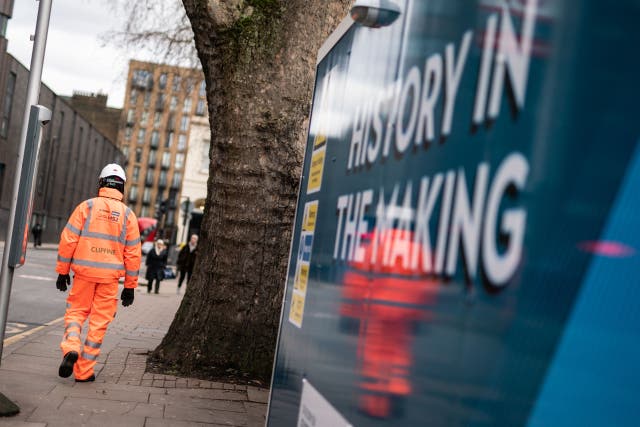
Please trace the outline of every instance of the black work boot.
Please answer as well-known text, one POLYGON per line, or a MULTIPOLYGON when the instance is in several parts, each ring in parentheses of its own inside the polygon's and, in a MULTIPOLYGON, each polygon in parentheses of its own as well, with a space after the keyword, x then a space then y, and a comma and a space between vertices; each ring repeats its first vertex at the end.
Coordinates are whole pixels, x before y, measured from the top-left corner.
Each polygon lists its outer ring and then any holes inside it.
POLYGON ((59 376, 65 378, 69 377, 73 371, 73 367, 76 362, 78 358, 78 353, 74 351, 70 351, 65 355, 61 364, 59 368, 59 376))
POLYGON ((95 381, 95 376, 93 373, 91 376, 85 379, 75 379, 75 382, 91 382, 95 381))

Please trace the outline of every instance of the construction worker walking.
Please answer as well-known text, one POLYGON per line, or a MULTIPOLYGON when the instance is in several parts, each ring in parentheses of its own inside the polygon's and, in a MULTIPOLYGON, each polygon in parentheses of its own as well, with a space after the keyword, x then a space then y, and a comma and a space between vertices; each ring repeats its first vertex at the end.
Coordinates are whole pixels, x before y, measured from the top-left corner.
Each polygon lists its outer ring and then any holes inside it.
POLYGON ((73 373, 77 382, 95 381, 94 368, 107 327, 115 317, 119 279, 124 276, 124 288, 121 294, 122 306, 132 305, 134 298, 134 290, 137 286, 141 257, 140 235, 135 214, 122 202, 126 177, 123 168, 115 163, 103 167, 99 177, 99 196, 80 203, 74 210, 61 234, 56 271, 59 275, 55 286, 61 291, 66 291, 71 282, 70 269, 75 275, 67 301, 67 309, 65 315, 65 332, 60 346, 63 354, 63 360, 59 368, 59 376, 67 378, 73 373), (82 325, 88 317, 88 330, 85 341, 81 342, 82 325))

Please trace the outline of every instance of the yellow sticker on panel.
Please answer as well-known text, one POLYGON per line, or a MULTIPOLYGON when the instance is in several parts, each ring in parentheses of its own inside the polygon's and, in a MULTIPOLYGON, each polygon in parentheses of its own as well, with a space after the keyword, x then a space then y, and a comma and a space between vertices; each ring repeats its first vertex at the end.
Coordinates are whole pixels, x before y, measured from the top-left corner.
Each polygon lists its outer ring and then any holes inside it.
POLYGON ((318 210, 318 200, 310 202, 305 205, 305 209, 303 218, 302 229, 304 231, 313 233, 315 229, 316 222, 318 210))
POLYGON ((304 309, 305 299, 304 295, 301 295, 294 291, 292 297, 291 307, 289 317, 289 321, 293 324, 301 329, 303 316, 304 309))
POLYGON ((309 274, 309 265, 304 263, 300 263, 297 270, 294 283, 294 289, 305 294, 307 286, 309 274))
POLYGON ((307 194, 314 193, 320 191, 323 175, 324 166, 326 151, 326 145, 314 151, 312 157, 307 190, 307 194))

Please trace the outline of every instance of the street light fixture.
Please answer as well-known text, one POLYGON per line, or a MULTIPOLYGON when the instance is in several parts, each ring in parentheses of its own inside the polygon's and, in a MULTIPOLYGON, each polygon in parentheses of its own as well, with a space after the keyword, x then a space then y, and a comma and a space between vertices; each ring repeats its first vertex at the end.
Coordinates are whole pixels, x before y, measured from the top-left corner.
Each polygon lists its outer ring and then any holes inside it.
POLYGON ((401 9, 397 4, 390 0, 356 0, 356 1, 350 12, 352 19, 356 22, 367 27, 377 28, 390 25, 396 20, 401 13, 401 9))

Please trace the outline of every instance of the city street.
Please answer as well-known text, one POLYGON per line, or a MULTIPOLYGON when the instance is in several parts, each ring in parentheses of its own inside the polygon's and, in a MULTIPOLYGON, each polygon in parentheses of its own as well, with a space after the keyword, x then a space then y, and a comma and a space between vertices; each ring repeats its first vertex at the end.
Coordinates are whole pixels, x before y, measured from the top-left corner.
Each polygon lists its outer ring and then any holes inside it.
POLYGON ((97 362, 95 382, 77 383, 71 378, 58 377, 58 368, 61 359, 59 344, 64 332, 64 324, 60 319, 64 313, 66 293, 59 292, 55 287, 56 274, 54 269, 57 252, 54 245, 47 245, 45 249, 29 250, 26 264, 15 271, 9 314, 9 328, 0 366, 0 393, 20 408, 20 412, 11 418, 0 418, 0 425, 44 427, 105 426, 111 425, 136 427, 203 426, 227 425, 242 427, 264 427, 268 390, 257 386, 217 382, 203 379, 147 372, 146 367, 147 356, 161 343, 185 294, 176 294, 176 278, 163 281, 159 294, 148 294, 144 284, 137 289, 135 303, 127 308, 118 303, 118 315, 111 324, 102 344, 97 362))
POLYGON ((14 270, 14 275, 9 308, 7 329, 5 339, 15 335, 46 324, 63 316, 65 309, 65 301, 67 294, 58 291, 55 286, 57 275, 55 268, 57 253, 57 245, 47 245, 34 249, 31 245, 27 253, 25 265, 14 270))

